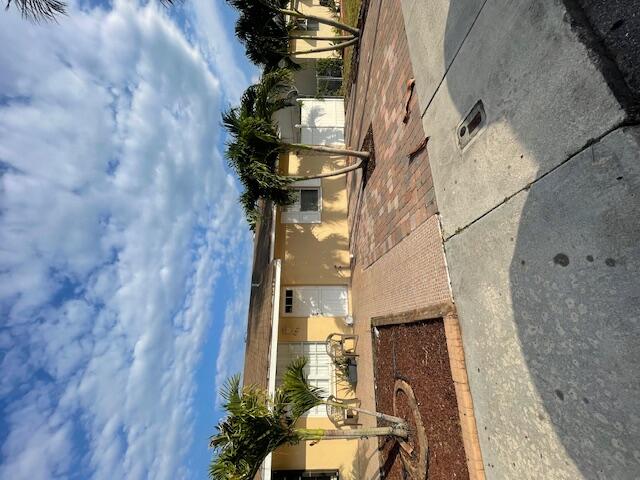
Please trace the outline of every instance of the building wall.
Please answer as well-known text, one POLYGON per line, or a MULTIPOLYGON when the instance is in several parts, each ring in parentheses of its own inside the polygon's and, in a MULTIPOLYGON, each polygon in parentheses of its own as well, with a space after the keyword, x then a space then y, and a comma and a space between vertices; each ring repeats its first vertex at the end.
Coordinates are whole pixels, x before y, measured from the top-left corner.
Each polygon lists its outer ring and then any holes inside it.
MULTIPOLYGON (((329 7, 320 6, 318 1, 311 0, 296 0, 297 7, 301 12, 312 15, 328 18, 334 17, 329 7)), ((317 48, 330 46, 333 42, 329 41, 301 40, 292 40, 290 43, 292 51, 304 51, 317 48)), ((295 30, 295 34, 318 36, 335 36, 336 34, 333 26, 321 23, 318 30, 311 31, 295 30)), ((294 59, 325 58, 337 57, 340 55, 334 50, 330 51, 320 52, 310 54, 298 55, 293 56, 294 59)))
MULTIPOLYGON (((339 470, 341 479, 350 480, 360 480, 354 469, 357 449, 357 441, 351 440, 332 440, 319 442, 313 446, 310 441, 293 446, 289 446, 278 449, 273 458, 273 469, 308 470, 339 470)), ((325 341, 328 335, 335 332, 349 333, 350 329, 346 327, 343 318, 315 317, 302 318, 282 317, 280 321, 279 342, 315 341, 320 342, 325 341)), ((338 428, 326 417, 309 417, 300 421, 299 426, 303 428, 316 428, 333 429, 338 428)), ((336 387, 336 398, 352 398, 355 394, 345 383, 339 383, 336 387)))
MULTIPOLYGON (((350 277, 348 241, 346 180, 344 176, 321 179, 321 223, 282 224, 280 212, 276 216, 275 256, 283 261, 281 283, 283 288, 290 285, 349 285, 350 277)), ((362 479, 355 469, 357 446, 357 441, 332 440, 322 441, 314 445, 309 442, 280 448, 274 454, 272 468, 276 470, 339 470, 341 480, 362 479)), ((312 341, 324 342, 331 333, 352 333, 352 328, 347 326, 343 317, 294 317, 280 316, 278 338, 279 343, 312 341)), ((333 171, 346 165, 346 159, 342 156, 317 155, 312 152, 294 152, 281 155, 280 170, 282 174, 290 176, 309 175, 333 171)), ((296 86, 301 95, 316 95, 315 59, 339 56, 335 51, 293 57, 304 67, 295 73, 296 86)), ((279 116, 285 140, 300 141, 294 125, 300 122, 299 109, 291 108, 279 116)), ((320 6, 318 0, 298 0, 295 6, 303 12, 320 16, 332 15, 328 8, 320 6)), ((326 417, 308 417, 300 421, 300 427, 333 429, 337 427, 326 417)), ((290 43, 293 50, 304 50, 331 45, 329 41, 294 40, 290 43)), ((334 36, 334 28, 321 23, 318 31, 295 31, 299 34, 322 36, 334 36)), ((340 398, 353 398, 354 392, 346 383, 336 382, 336 396, 340 398)), ((351 296, 349 291, 349 313, 351 310, 351 296)))
MULTIPOLYGON (((282 276, 282 285, 348 285, 350 276, 349 268, 346 186, 346 181, 344 176, 321 179, 322 203, 321 224, 283 224, 279 214, 277 219, 276 236, 276 257, 283 259, 282 276)), ((287 175, 310 175, 331 171, 345 166, 344 157, 335 156, 317 155, 306 153, 298 155, 293 153, 284 155, 281 161, 281 171, 287 175)))
MULTIPOLYGON (((278 449, 273 458, 273 469, 294 470, 339 470, 340 479, 349 480, 360 480, 367 477, 359 476, 355 467, 355 461, 357 446, 357 440, 325 440, 312 445, 308 442, 294 446, 288 446, 278 449)), ((328 419, 316 417, 301 421, 300 426, 304 428, 320 428, 331 429, 336 427, 328 419)))
MULTIPOLYGON (((348 244, 346 180, 344 175, 321 180, 322 204, 321 224, 283 224, 279 213, 277 219, 275 249, 276 258, 282 258, 282 286, 295 285, 348 285, 350 280, 348 244)), ((310 442, 279 448, 273 455, 273 469, 306 470, 339 470, 341 479, 361 479, 354 470, 357 442, 352 440, 330 440, 312 446, 310 442)), ((343 317, 296 317, 280 316, 279 343, 305 341, 324 342, 330 333, 352 333, 352 328, 347 326, 343 317)), ((299 175, 309 175, 331 171, 345 166, 345 157, 320 155, 307 152, 282 154, 280 164, 281 173, 292 176, 299 175)), ((337 428, 328 418, 310 417, 301 421, 301 427, 333 429, 337 428)), ((353 398, 354 392, 346 385, 340 382, 336 386, 336 396, 340 398, 353 398)))

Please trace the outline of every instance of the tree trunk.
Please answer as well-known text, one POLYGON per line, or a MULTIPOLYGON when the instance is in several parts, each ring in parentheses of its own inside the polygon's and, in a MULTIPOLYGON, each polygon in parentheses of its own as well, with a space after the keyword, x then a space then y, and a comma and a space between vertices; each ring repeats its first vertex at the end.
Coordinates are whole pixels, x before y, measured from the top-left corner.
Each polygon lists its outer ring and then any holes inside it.
POLYGON ((324 403, 339 408, 351 410, 366 414, 377 418, 383 420, 397 424, 404 424, 405 420, 401 418, 385 414, 380 412, 376 412, 364 409, 358 407, 346 406, 338 402, 325 401, 324 403))
POLYGON ((304 440, 310 440, 314 441, 334 439, 359 439, 378 436, 394 436, 406 439, 409 436, 405 425, 395 425, 397 426, 381 427, 363 428, 339 430, 313 429, 295 429, 296 433, 304 440))
POLYGON ((343 41, 354 39, 354 35, 336 36, 322 36, 300 35, 290 35, 286 38, 292 39, 305 40, 332 41, 330 40, 343 41))
POLYGON ((336 148, 318 145, 311 145, 296 143, 290 143, 282 142, 282 145, 288 150, 304 150, 313 151, 330 154, 344 155, 367 159, 370 157, 370 152, 353 150, 341 148, 336 148))
POLYGON ((353 27, 349 25, 327 18, 303 13, 296 10, 292 10, 279 8, 276 8, 277 11, 285 15, 300 18, 304 18, 333 26, 341 30, 347 31, 355 35, 359 35, 359 29, 353 27))
POLYGON ((354 38, 348 41, 329 46, 320 48, 316 48, 308 50, 290 52, 289 55, 298 55, 314 53, 344 49, 357 43, 359 38, 354 38))
MULTIPOLYGON (((361 158, 353 165, 349 166, 330 172, 315 175, 303 176, 295 176, 289 178, 295 178, 296 181, 308 180, 326 178, 341 175, 361 168, 364 160, 361 158)), ((351 409, 360 411, 360 409, 353 408, 349 407, 351 409)), ((336 406, 340 406, 344 409, 346 407, 336 404, 336 406)), ((363 410, 362 413, 371 413, 363 410)), ((383 414, 376 414, 377 415, 385 415, 383 414)))

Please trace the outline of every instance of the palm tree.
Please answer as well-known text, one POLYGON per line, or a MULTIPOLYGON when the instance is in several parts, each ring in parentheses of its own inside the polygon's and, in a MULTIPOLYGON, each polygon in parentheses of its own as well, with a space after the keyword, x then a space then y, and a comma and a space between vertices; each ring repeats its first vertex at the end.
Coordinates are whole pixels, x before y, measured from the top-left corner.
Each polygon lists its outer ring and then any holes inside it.
POLYGON ((275 14, 271 8, 257 1, 226 0, 239 11, 239 16, 235 26, 236 35, 245 46, 248 58, 256 65, 263 65, 266 71, 276 69, 283 60, 291 69, 294 65, 287 56, 289 27, 283 15, 275 14))
POLYGON ((215 450, 209 469, 209 477, 214 480, 232 479, 247 480, 253 479, 267 455, 282 445, 294 445, 303 441, 318 441, 322 440, 363 438, 375 436, 392 436, 404 439, 408 437, 407 423, 400 418, 357 408, 359 412, 373 415, 382 420, 389 422, 391 426, 342 430, 296 428, 296 422, 310 409, 323 404, 331 404, 319 389, 309 385, 304 375, 305 359, 300 357, 288 367, 281 387, 277 389, 273 397, 255 386, 240 387, 239 375, 228 380, 221 392, 227 417, 219 422, 216 428, 216 433, 210 437, 210 447, 215 450))
POLYGON ((226 157, 230 165, 236 172, 245 189, 240 199, 249 223, 252 229, 258 217, 258 200, 262 198, 271 200, 277 205, 288 205, 293 199, 289 185, 294 181, 329 177, 343 174, 363 167, 364 163, 370 156, 369 152, 319 145, 282 142, 272 118, 275 112, 291 104, 286 95, 292 89, 293 75, 289 69, 278 69, 263 75, 259 83, 251 86, 244 92, 239 106, 229 109, 222 114, 223 125, 231 135, 231 141, 227 144, 226 157), (332 172, 307 176, 283 176, 278 173, 276 167, 279 156, 282 152, 300 150, 313 151, 323 154, 352 156, 358 159, 355 164, 332 172))
POLYGON ((248 57, 256 64, 265 66, 266 72, 282 65, 282 61, 291 68, 293 63, 290 58, 293 55, 305 54, 343 49, 358 43, 359 29, 330 18, 304 13, 296 9, 288 7, 290 0, 226 0, 240 13, 236 26, 236 35, 245 45, 248 57), (325 36, 313 36, 302 34, 291 34, 297 28, 294 22, 287 23, 286 16, 293 18, 302 18, 329 25, 339 30, 348 32, 348 35, 325 36), (289 52, 289 39, 328 41, 337 42, 328 46, 301 51, 289 52))

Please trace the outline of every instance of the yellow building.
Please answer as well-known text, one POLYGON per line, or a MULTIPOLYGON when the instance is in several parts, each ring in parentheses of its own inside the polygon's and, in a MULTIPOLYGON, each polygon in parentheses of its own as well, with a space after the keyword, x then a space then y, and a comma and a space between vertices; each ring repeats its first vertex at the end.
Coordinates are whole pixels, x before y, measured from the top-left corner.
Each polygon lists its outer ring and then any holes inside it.
MULTIPOLYGON (((325 38, 343 34, 338 34, 333 26, 312 19, 302 18, 295 18, 291 19, 295 24, 297 28, 292 32, 292 36, 297 36, 320 37, 325 38)), ((328 18, 332 17, 338 19, 329 6, 333 3, 335 6, 340 2, 335 2, 320 0, 292 0, 292 7, 302 13, 307 15, 328 18)), ((290 51, 295 52, 300 52, 329 46, 333 43, 329 40, 292 39, 290 43, 290 51)), ((324 52, 315 52, 299 55, 294 55, 294 59, 298 61, 306 59, 314 59, 331 57, 336 55, 335 51, 326 51, 324 52)))
MULTIPOLYGON (((337 379, 336 368, 327 352, 327 339, 330 334, 352 334, 349 282, 350 276, 348 245, 346 175, 296 182, 291 186, 296 192, 296 202, 291 206, 275 209, 266 201, 262 206, 262 217, 256 228, 251 300, 248 325, 244 377, 245 384, 255 384, 274 392, 283 371, 293 358, 304 356, 308 359, 307 374, 309 381, 339 399, 353 399, 353 387, 349 382, 337 379)), ((278 112, 276 119, 283 140, 313 144, 344 145, 344 99, 323 91, 322 76, 317 74, 318 61, 335 56, 334 52, 322 52, 297 61, 305 67, 296 73, 298 105, 278 112)), ((287 480, 304 478, 322 480, 357 479, 354 469, 358 440, 326 440, 313 445, 309 442, 281 448, 266 460, 261 473, 261 479, 287 480)), ((281 173, 289 176, 310 175, 332 171, 346 166, 346 158, 299 151, 281 155, 279 167, 281 173)), ((352 428, 330 418, 324 407, 317 407, 301 420, 301 428, 352 428)), ((296 1, 296 9, 316 15, 332 15, 318 0, 296 1)), ((306 34, 325 36, 335 34, 332 26, 304 24, 306 34)), ((293 48, 300 50, 329 44, 321 41, 295 40, 293 48)), ((335 74, 332 79, 342 81, 335 74)))

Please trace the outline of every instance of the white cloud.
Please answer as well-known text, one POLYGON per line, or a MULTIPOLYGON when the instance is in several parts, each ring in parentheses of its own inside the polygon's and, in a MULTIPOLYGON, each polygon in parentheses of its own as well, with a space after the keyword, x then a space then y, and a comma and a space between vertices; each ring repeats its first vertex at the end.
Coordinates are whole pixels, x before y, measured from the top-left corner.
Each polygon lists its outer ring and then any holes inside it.
MULTIPOLYGON (((224 85, 228 100, 233 103, 237 102, 248 83, 247 76, 239 66, 240 57, 244 57, 244 52, 241 47, 236 44, 235 49, 229 32, 233 32, 233 22, 222 14, 223 9, 231 10, 224 0, 190 0, 185 6, 190 15, 191 20, 195 28, 195 34, 196 40, 206 58, 208 58, 224 85)), ((252 78, 256 78, 257 67, 252 67, 254 73, 252 78)), ((247 59, 242 60, 249 65, 247 59)))
MULTIPOLYGON (((233 375, 242 373, 244 362, 244 358, 237 353, 244 351, 247 320, 249 300, 249 292, 237 287, 239 282, 236 281, 236 290, 242 293, 228 303, 226 308, 223 328, 220 340, 220 347, 216 363, 215 389, 218 392, 217 401, 220 402, 219 391, 227 379, 233 375)), ((248 277, 243 279, 242 286, 247 285, 248 281, 248 277)))
POLYGON ((211 73, 205 60, 184 38, 183 34, 153 5, 140 9, 128 1, 116 1, 112 11, 73 12, 58 25, 37 26, 26 23, 13 14, 0 15, 0 41, 11 48, 0 49, 0 254, 0 294, 2 369, 0 392, 7 407, 3 413, 7 428, 2 446, 1 478, 37 480, 50 478, 143 479, 176 479, 188 476, 182 464, 193 426, 193 375, 211 319, 211 301, 218 277, 225 269, 224 260, 246 243, 247 235, 237 203, 237 192, 216 149, 223 86, 211 73))

